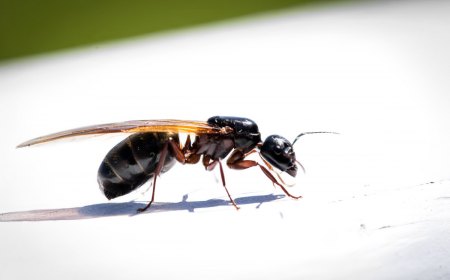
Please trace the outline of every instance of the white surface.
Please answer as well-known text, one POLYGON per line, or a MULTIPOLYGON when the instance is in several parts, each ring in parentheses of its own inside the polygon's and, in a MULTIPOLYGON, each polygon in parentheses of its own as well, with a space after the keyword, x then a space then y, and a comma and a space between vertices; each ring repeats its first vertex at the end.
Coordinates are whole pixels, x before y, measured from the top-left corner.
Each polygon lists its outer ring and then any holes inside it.
POLYGON ((445 1, 384 1, 379 3, 352 5, 282 13, 112 45, 102 45, 0 66, 1 173, 0 221, 0 279, 27 279, 38 276, 43 279, 84 279, 88 278, 129 279, 140 277, 159 279, 175 278, 222 279, 448 279, 450 275, 450 203, 449 95, 450 3, 445 1), (137 119, 171 118, 204 120, 216 114, 249 117, 257 121, 264 136, 277 132, 291 140, 301 131, 339 131, 341 135, 312 135, 300 140, 296 146, 297 157, 307 169, 291 192, 305 196, 299 202, 283 197, 258 170, 236 171, 225 170, 230 191, 242 208, 239 212, 227 204, 226 194, 213 175, 202 170, 201 166, 177 166, 159 180, 155 206, 146 214, 134 215, 135 211, 149 196, 143 189, 115 201, 107 202, 97 188, 96 171, 104 155, 121 137, 108 137, 15 150, 15 145, 30 138, 57 131, 90 124, 137 119), (28 218, 35 221, 10 222, 28 218))

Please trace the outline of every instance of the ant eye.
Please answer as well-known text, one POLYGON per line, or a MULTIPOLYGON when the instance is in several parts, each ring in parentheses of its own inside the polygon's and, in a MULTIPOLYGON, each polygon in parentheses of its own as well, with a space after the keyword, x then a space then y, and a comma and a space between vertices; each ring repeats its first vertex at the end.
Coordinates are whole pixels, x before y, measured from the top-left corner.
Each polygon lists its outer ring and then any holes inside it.
POLYGON ((274 147, 273 151, 276 155, 280 155, 282 152, 282 147, 278 145, 274 147))
POLYGON ((287 154, 288 155, 293 153, 293 149, 290 147, 286 147, 284 150, 284 154, 287 154))

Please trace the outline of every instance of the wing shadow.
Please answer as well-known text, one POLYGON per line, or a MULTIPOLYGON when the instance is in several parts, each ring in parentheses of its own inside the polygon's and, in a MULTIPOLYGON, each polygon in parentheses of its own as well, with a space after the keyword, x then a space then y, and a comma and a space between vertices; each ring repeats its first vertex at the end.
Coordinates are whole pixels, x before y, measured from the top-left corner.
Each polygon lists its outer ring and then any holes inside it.
MULTIPOLYGON (((3 213, 0 214, 0 222, 36 221, 78 220, 119 216, 133 216, 137 214, 137 209, 144 207, 147 203, 131 201, 123 203, 104 203, 70 208, 50 209, 46 209, 23 211, 3 213)), ((187 201, 189 195, 185 194, 180 202, 154 202, 147 212, 139 213, 139 215, 159 212, 182 211, 187 211, 192 213, 197 209, 202 209, 223 206, 232 206, 228 200, 220 199, 212 199, 201 201, 187 201)), ((264 203, 274 201, 285 197, 285 195, 276 195, 270 194, 268 195, 258 195, 236 198, 235 200, 238 205, 256 204, 255 208, 259 208, 264 203)))

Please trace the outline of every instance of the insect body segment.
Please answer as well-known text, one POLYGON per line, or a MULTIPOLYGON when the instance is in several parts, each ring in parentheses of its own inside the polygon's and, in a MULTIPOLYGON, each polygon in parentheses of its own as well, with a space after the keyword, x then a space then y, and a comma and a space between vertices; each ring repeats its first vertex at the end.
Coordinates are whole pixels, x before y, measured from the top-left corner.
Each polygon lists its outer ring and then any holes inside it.
POLYGON ((245 118, 235 117, 226 117, 216 116, 208 119, 207 123, 214 127, 224 128, 227 127, 231 128, 233 132, 230 136, 233 140, 236 149, 242 150, 245 154, 246 153, 253 149, 257 144, 261 142, 261 135, 258 128, 257 124, 253 121, 249 119, 245 118))
MULTIPOLYGON (((166 142, 171 138, 178 139, 178 135, 172 133, 152 132, 146 133, 136 133, 126 138, 109 151, 99 167, 97 180, 99 184, 100 188, 108 199, 112 199, 127 194, 140 186, 155 176, 155 171, 158 163, 161 159, 161 153, 166 142)), ((175 163, 175 159, 171 153, 167 153, 161 173, 168 171, 175 163)))
POLYGON ((298 169, 296 163, 296 159, 292 144, 285 138, 281 136, 277 135, 272 135, 267 137, 260 149, 261 154, 268 162, 281 171, 286 172, 291 176, 295 177, 298 169))

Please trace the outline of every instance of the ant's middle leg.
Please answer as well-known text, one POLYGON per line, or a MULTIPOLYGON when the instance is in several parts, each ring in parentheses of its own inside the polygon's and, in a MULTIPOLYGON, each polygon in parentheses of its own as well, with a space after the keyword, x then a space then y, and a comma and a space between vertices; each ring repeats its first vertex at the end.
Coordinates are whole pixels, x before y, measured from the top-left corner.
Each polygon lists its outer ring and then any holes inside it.
POLYGON ((211 171, 218 165, 219 165, 220 172, 221 176, 222 183, 229 198, 234 207, 238 210, 240 209, 234 200, 231 196, 226 186, 225 177, 222 164, 220 160, 216 159, 216 160, 211 161, 211 158, 208 156, 204 156, 203 159, 203 165, 205 166, 206 170, 211 171))

